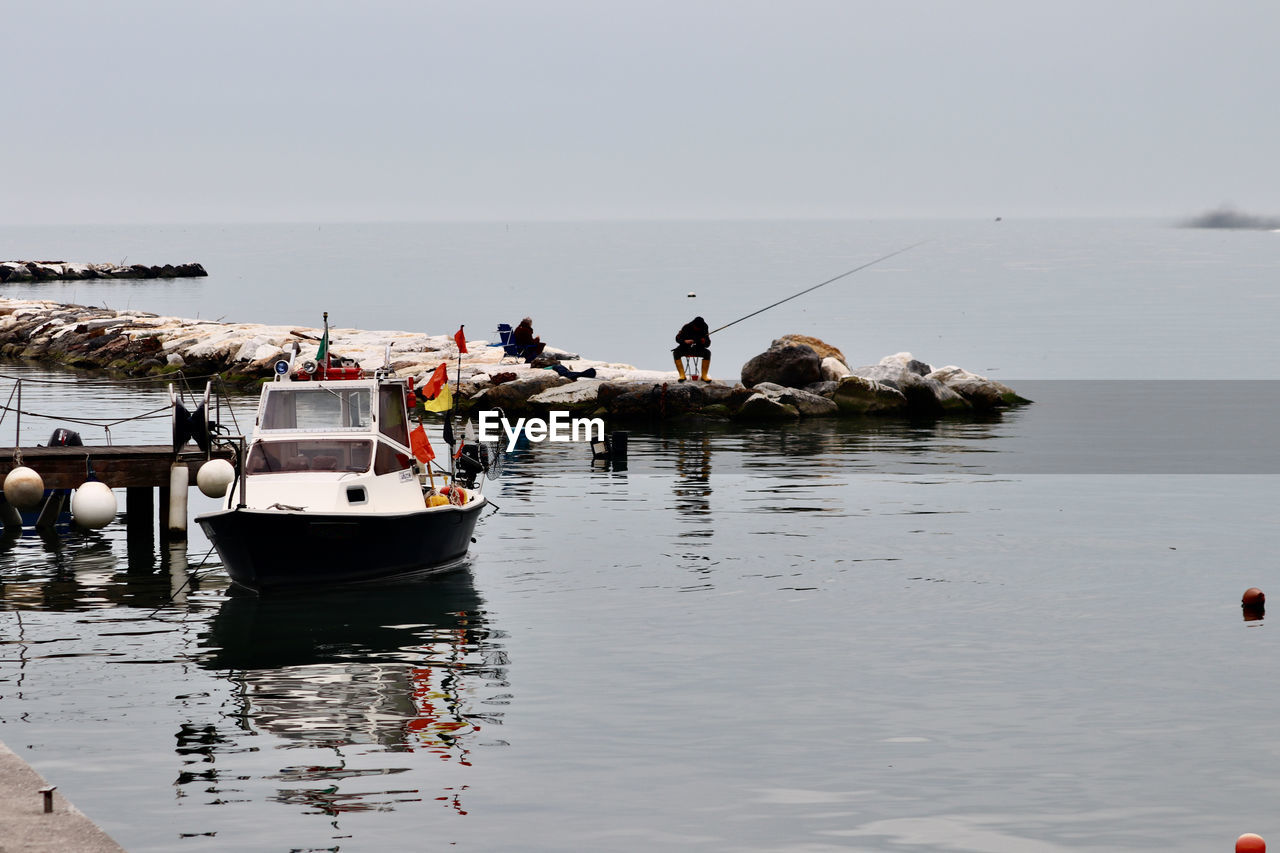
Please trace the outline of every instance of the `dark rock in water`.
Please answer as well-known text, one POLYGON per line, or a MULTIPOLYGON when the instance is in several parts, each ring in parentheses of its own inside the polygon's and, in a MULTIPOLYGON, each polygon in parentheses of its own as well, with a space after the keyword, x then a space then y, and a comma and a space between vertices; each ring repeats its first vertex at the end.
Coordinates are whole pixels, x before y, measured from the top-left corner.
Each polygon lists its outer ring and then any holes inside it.
POLYGON ((1010 387, 986 377, 971 373, 955 366, 947 366, 931 372, 926 379, 938 381, 964 398, 975 410, 986 411, 1013 406, 1027 405, 1031 402, 1020 396, 1010 387))
POLYGON ((911 357, 910 353, 899 353, 882 359, 877 365, 866 366, 853 369, 850 375, 870 380, 900 391, 907 400, 909 410, 915 414, 933 415, 970 409, 971 405, 958 393, 948 388, 939 380, 926 378, 933 370, 930 366, 911 357))
POLYGON ((835 415, 839 410, 837 404, 829 398, 798 389, 782 387, 772 383, 761 383, 754 387, 755 391, 764 395, 773 401, 796 409, 799 414, 805 417, 823 417, 835 415))
POLYGON ((549 388, 567 384, 571 381, 548 371, 540 371, 526 379, 518 379, 488 388, 474 399, 478 408, 485 409, 501 408, 508 412, 525 412, 533 410, 528 401, 530 397, 549 388))
POLYGON ((25 264, 14 262, 0 263, 0 282, 19 281, 27 281, 31 280, 32 276, 30 271, 25 264))
POLYGON ((802 345, 811 347, 818 355, 820 360, 829 357, 834 357, 848 368, 848 363, 844 355, 838 348, 812 336, 797 334, 788 334, 772 341, 771 347, 791 345, 802 345))
POLYGON ((621 419, 655 418, 660 419, 698 413, 710 406, 726 406, 737 408, 732 403, 737 389, 716 383, 688 382, 684 383, 635 381, 602 382, 597 390, 597 400, 611 416, 621 419))
POLYGON ((783 420, 793 420, 799 417, 800 413, 797 407, 783 403, 763 393, 755 393, 744 402, 734 416, 740 420, 764 421, 783 420))
POLYGON ((842 379, 832 397, 841 412, 848 414, 886 414, 905 413, 908 407, 907 399, 901 391, 873 380, 853 375, 842 379))
POLYGON ((31 273, 32 278, 37 281, 43 281, 52 280, 58 277, 60 271, 49 265, 38 263, 29 263, 27 266, 31 273))
POLYGON ((813 383, 804 387, 804 390, 810 393, 829 398, 831 398, 839 384, 839 381, 822 380, 824 381, 813 383))
POLYGON ((754 357, 744 364, 741 374, 742 384, 750 388, 762 382, 769 382, 786 387, 801 388, 823 379, 821 371, 821 359, 811 346, 785 344, 781 346, 771 346, 769 350, 754 357))

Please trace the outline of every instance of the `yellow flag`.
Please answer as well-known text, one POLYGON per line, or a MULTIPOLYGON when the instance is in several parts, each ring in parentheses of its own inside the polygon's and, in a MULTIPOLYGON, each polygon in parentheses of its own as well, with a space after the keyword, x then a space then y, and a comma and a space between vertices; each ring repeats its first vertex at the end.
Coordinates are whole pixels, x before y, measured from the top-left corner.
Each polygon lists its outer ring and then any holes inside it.
POLYGON ((428 400, 423 403, 423 407, 426 411, 441 412, 449 410, 452 404, 452 397, 451 390, 446 383, 441 389, 435 398, 428 400))

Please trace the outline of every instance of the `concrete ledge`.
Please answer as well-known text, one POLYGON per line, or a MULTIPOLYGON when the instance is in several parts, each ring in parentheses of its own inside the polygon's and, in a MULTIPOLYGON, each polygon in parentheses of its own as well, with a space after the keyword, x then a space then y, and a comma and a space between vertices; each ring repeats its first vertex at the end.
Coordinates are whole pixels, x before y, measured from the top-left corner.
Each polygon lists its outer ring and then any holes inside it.
POLYGON ((5 745, 0 742, 0 851, 8 853, 62 853, 73 851, 80 853, 124 853, 124 849, 55 790, 52 795, 52 812, 44 813, 44 797, 40 791, 49 785, 39 774, 5 745))

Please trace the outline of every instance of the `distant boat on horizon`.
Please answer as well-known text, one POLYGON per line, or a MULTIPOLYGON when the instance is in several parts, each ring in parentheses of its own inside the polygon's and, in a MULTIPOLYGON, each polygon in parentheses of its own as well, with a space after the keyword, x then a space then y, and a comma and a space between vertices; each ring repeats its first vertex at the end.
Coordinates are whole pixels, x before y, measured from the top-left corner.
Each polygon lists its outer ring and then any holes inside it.
POLYGON ((1280 218, 1245 213, 1226 207, 1204 213, 1185 222, 1182 227, 1199 228, 1259 230, 1280 230, 1280 218))

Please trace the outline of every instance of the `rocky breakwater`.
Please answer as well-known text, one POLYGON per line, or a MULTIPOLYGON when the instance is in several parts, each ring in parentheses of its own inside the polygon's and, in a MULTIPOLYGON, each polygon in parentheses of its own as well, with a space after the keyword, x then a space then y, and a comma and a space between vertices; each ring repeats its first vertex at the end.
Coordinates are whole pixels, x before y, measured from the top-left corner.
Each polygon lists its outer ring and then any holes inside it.
MULTIPOLYGON (((781 338, 741 368, 741 381, 677 382, 673 371, 640 370, 631 365, 590 360, 550 347, 534 365, 503 357, 503 348, 482 340, 471 341, 461 360, 452 335, 330 328, 330 351, 373 369, 389 356, 392 373, 424 379, 444 361, 457 385, 457 404, 465 411, 501 409, 511 415, 544 414, 555 409, 619 420, 659 420, 692 417, 761 421, 844 416, 930 417, 995 411, 1029 402, 1005 385, 953 366, 935 369, 905 353, 888 356, 876 364, 850 369, 840 350, 814 338, 792 335, 781 338)), ((273 364, 296 350, 299 360, 315 357, 322 329, 275 325, 224 323, 33 300, 0 299, 0 357, 28 359, 130 375, 160 375, 181 371, 191 375, 221 374, 228 383, 248 385, 273 375, 273 364)))
MULTIPOLYGON (((31 360, 135 376, 184 371, 189 374, 220 374, 232 384, 250 384, 273 375, 274 364, 297 348, 299 361, 315 357, 323 330, 309 327, 219 322, 34 300, 0 299, 0 357, 31 360)), ((390 366, 395 375, 425 378, 443 361, 450 365, 450 378, 461 377, 464 398, 501 383, 489 379, 494 374, 541 383, 570 381, 551 372, 520 364, 503 364, 503 349, 484 340, 472 341, 458 371, 458 349, 451 334, 431 335, 406 331, 372 331, 330 328, 330 349, 337 356, 354 359, 368 369, 383 365, 390 347, 390 366)), ((602 376, 623 376, 635 371, 631 366, 578 360, 570 353, 548 347, 549 363, 577 365, 578 369, 599 368, 602 376)))
POLYGON ((70 263, 63 261, 0 261, 0 282, 37 282, 70 280, 204 277, 209 274, 200 263, 168 264, 162 265, 91 263, 70 263))
MULTIPOLYGON (((934 417, 992 412, 1030 403, 1006 385, 952 365, 936 369, 904 352, 886 357, 873 365, 849 368, 842 351, 814 337, 789 335, 774 341, 768 351, 749 360, 742 369, 740 382, 675 381, 671 373, 640 371, 620 364, 598 367, 591 378, 575 378, 526 368, 474 374, 461 385, 466 409, 501 409, 506 413, 524 415, 558 410, 622 420, 704 417, 748 421, 791 420, 801 418, 855 416, 934 417)), ((582 370, 586 362, 561 363, 561 372, 582 370)))

